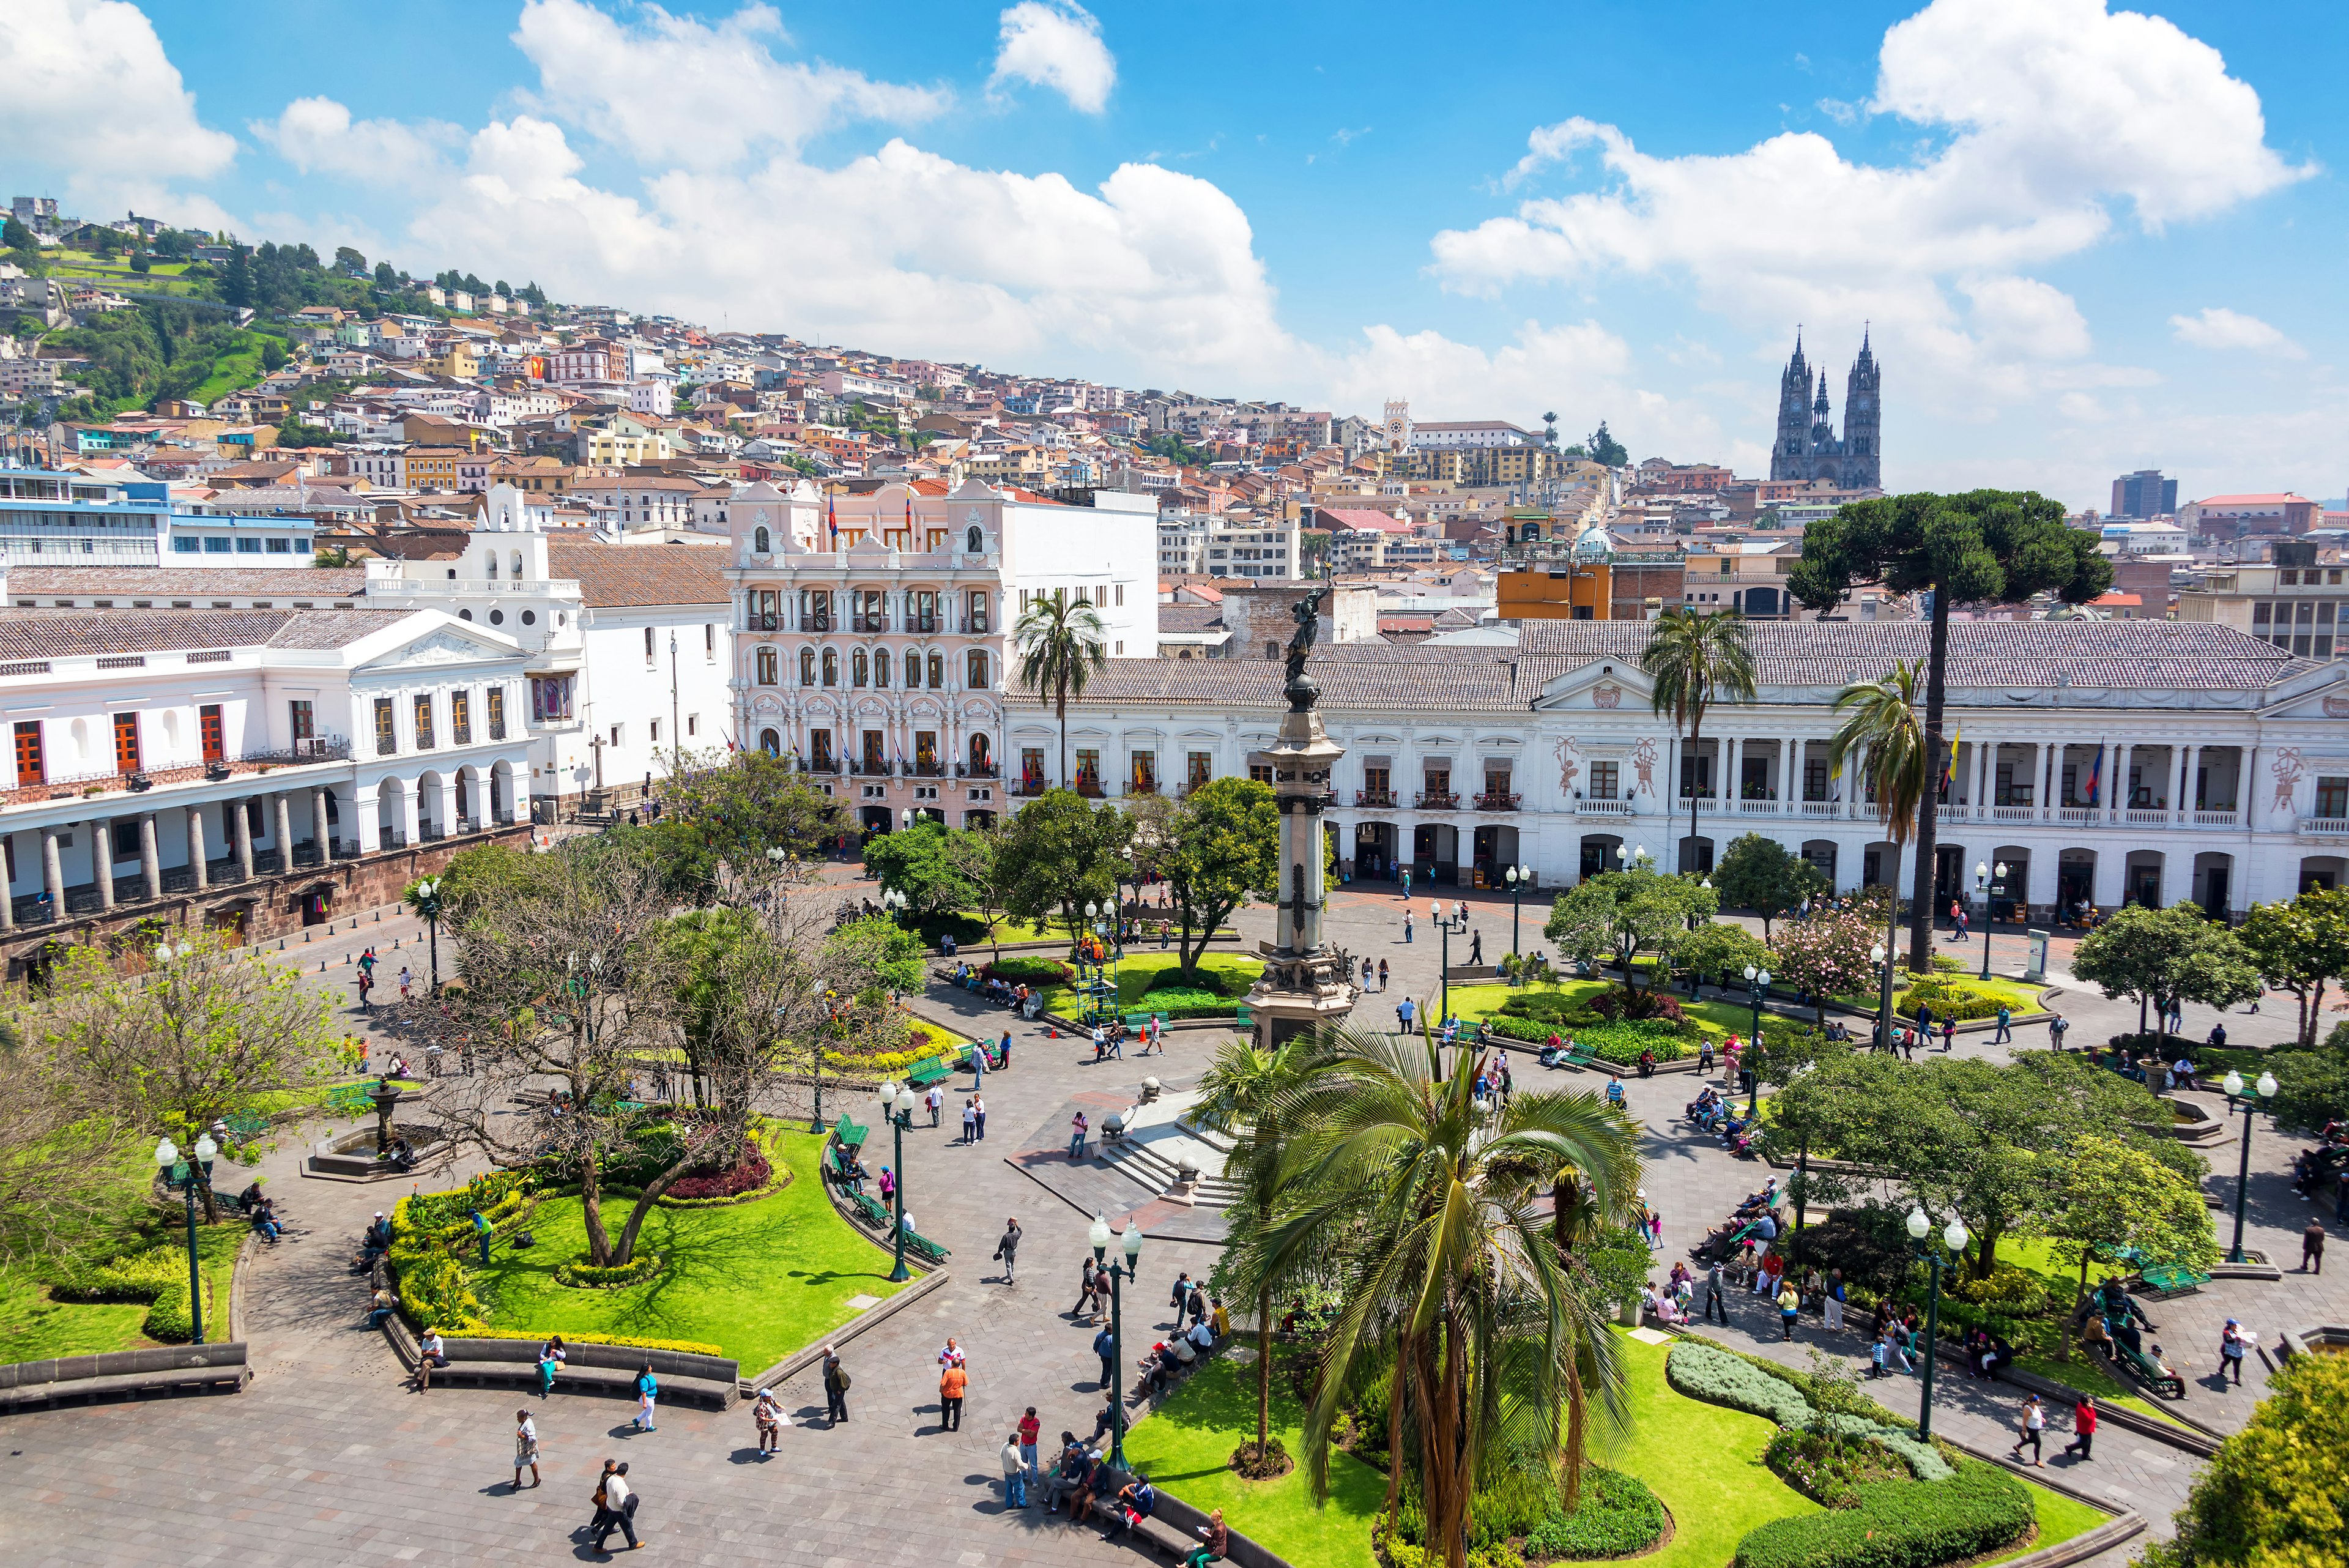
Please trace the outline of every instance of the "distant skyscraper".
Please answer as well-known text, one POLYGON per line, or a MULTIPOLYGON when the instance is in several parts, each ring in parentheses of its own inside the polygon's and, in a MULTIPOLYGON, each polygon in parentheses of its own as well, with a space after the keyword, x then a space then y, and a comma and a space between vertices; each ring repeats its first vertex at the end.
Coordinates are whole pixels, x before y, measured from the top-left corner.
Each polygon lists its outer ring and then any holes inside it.
POLYGON ((1782 378, 1781 400, 1770 472, 1771 480, 1826 480, 1847 488, 1881 488, 1879 371, 1865 332, 1862 348, 1847 379, 1845 431, 1838 440, 1831 417, 1826 373, 1820 370, 1814 399, 1809 368, 1804 355, 1799 332, 1794 354, 1782 378))
POLYGON ((2178 500, 2178 481, 2164 478, 2158 470, 2144 470, 2116 478, 2112 486, 2110 515, 2116 519, 2142 520, 2176 514, 2178 500))

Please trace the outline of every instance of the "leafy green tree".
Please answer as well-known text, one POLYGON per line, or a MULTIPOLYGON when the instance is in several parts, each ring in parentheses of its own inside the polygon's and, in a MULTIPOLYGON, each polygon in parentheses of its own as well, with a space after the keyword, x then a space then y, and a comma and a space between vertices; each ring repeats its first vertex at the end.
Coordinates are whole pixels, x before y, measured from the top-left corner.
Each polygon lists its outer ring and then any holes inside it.
POLYGON ((1081 597, 1071 600, 1056 594, 1036 599, 1013 628, 1013 639, 1020 657, 1019 684, 1040 700, 1049 695, 1061 731, 1060 786, 1071 785, 1067 762, 1067 705, 1071 696, 1081 699, 1092 676, 1106 670, 1106 625, 1089 601, 1081 597))
POLYGON ((258 337, 261 363, 264 373, 273 373, 282 369, 289 362, 290 355, 286 341, 274 336, 262 335, 258 337))
POLYGON ((338 246, 334 254, 334 266, 336 271, 357 276, 365 275, 368 270, 368 265, 363 254, 351 246, 338 246))
POLYGON ((1620 965, 1626 990, 1638 991, 1634 960, 1644 953, 1664 960, 1660 972, 1668 972, 1671 959, 1690 938, 1692 923, 1710 920, 1718 909, 1718 893, 1692 875, 1667 876, 1644 867, 1588 877, 1557 898, 1544 930, 1563 954, 1593 965, 1611 961, 1620 965))
POLYGON ((1774 968, 1774 950, 1742 927, 1729 922, 1709 921, 1700 925, 1679 943, 1674 956, 1677 963, 1700 977, 1712 976, 1722 985, 1731 984, 1730 976, 1742 976, 1745 967, 1774 968))
MULTIPOLYGON (((2098 554, 2096 535, 2067 526, 2062 504, 2036 493, 1981 490, 1955 495, 1917 493, 1851 503, 1806 531, 1802 558, 1787 581, 1793 595, 1808 608, 1824 613, 1839 606, 1856 581, 1876 581, 1894 594, 1930 593, 1930 628, 1921 745, 1925 778, 1939 781, 1948 764, 1943 744, 1949 618, 1952 604, 2020 601, 2044 592, 2069 605, 2085 604, 2109 588, 2113 566, 2098 554)), ((1920 796, 1915 836, 1919 849, 1911 908, 1909 967, 1919 973, 1930 969, 1938 799, 1937 787, 1920 796)))
POLYGON ((874 836, 864 846, 864 862, 866 871, 876 877, 885 890, 903 894, 910 910, 916 918, 968 907, 978 895, 964 861, 954 853, 955 834, 936 821, 925 819, 904 830, 874 836))
POLYGON ((1595 1406, 1602 1424, 1620 1427, 1629 1403, 1612 1333, 1579 1286, 1582 1276, 1553 1243, 1542 1193, 1553 1172, 1571 1167, 1595 1189, 1598 1211, 1613 1220, 1627 1213, 1640 1169, 1631 1126, 1594 1094, 1547 1091, 1519 1093, 1489 1115, 1477 1107, 1473 1052, 1443 1053, 1431 1042, 1348 1030, 1323 1037, 1277 1115, 1291 1147, 1296 1184, 1249 1267, 1260 1274, 1309 1267, 1335 1278, 1343 1307, 1326 1341, 1305 1423, 1308 1471, 1317 1493, 1326 1493, 1332 1436, 1349 1388, 1371 1364, 1391 1361, 1389 1527, 1403 1471, 1417 1471, 1430 1552, 1463 1568, 1477 1490, 1506 1461, 1552 1471, 1564 1460, 1568 1501, 1578 1500, 1583 1456, 1578 1449, 1595 1406))
POLYGON ((846 970, 869 978, 869 988, 859 999, 871 1005, 884 993, 892 998, 919 992, 924 985, 922 947, 919 936, 889 916, 876 914, 844 922, 826 940, 826 948, 846 970))
POLYGON ((2225 1439, 2195 1481, 2186 1507, 2176 1515, 2176 1538, 2147 1546, 2137 1560, 2144 1568, 2325 1568, 2341 1561, 2341 1542, 2349 1537, 2349 1355, 2317 1354, 2294 1356, 2269 1380, 2268 1392, 2242 1430, 2225 1439))
POLYGON ((661 853, 671 889, 684 897, 714 887, 721 863, 740 867, 765 860, 769 850, 780 848, 788 859, 803 863, 822 860, 853 826, 846 807, 835 797, 823 794, 781 760, 756 748, 739 752, 684 752, 675 755, 673 774, 661 784, 662 815, 644 830, 661 853))
POLYGON ((1603 418, 1597 429, 1588 437, 1583 444, 1588 458, 1610 468, 1625 467, 1630 462, 1628 451, 1609 431, 1603 418))
POLYGON ((1762 918, 1765 940, 1770 937, 1773 919, 1796 909, 1806 898, 1826 893, 1829 882, 1810 862, 1767 836, 1751 832, 1732 842, 1711 876, 1725 907, 1750 909, 1762 918))
MULTIPOLYGON (((1692 753, 1705 713, 1714 701, 1749 702, 1756 691, 1747 621, 1734 609, 1705 613, 1677 606, 1666 608, 1653 625, 1649 644, 1641 655, 1641 669, 1651 680, 1651 708, 1658 715, 1667 715, 1685 737, 1684 755, 1692 753)), ((1682 785, 1690 796, 1691 826, 1688 860, 1678 868, 1694 872, 1698 828, 1699 795, 1692 769, 1682 785)))
POLYGON ((2328 984, 2349 974, 2349 891, 2312 888, 2289 901, 2254 905, 2237 936, 2267 988, 2293 994, 2299 1005, 2298 1042, 2304 1046, 2313 1045, 2328 984))
POLYGON ((220 290, 222 301, 233 307, 244 308, 255 306, 254 279, 250 250, 242 245, 233 245, 221 276, 220 290))
POLYGON ((60 1038, 27 1027, 18 1013, 36 1003, 28 991, 13 990, 5 999, 8 1034, 0 1050, 0 1260, 53 1257, 92 1247, 123 1215, 124 1170, 144 1165, 158 1129, 140 1123, 103 1084, 84 1070, 76 1050, 60 1038))
POLYGON ((1006 912, 1014 919, 1036 925, 1055 918, 1062 920, 1073 942, 1083 927, 1082 909, 1088 902, 1109 905, 1115 901, 1124 854, 1133 830, 1132 819, 1109 802, 1092 803, 1070 789, 1054 789, 1026 804, 1013 817, 997 848, 996 861, 1006 912))
POLYGON ((37 247, 37 238, 30 228, 13 215, 0 221, 0 246, 12 250, 31 250, 37 247))
POLYGON ((1176 914, 1180 971, 1187 983, 1196 981, 1196 965, 1217 928, 1251 898, 1278 898, 1282 876, 1279 861, 1279 817, 1269 785, 1249 779, 1223 777, 1211 780, 1174 805, 1168 818, 1164 849, 1155 859, 1176 914))
POLYGON ((1263 1247, 1295 1168, 1285 1159, 1279 1102, 1294 1086, 1307 1047, 1296 1040, 1268 1051, 1251 1035, 1234 1034, 1219 1045, 1189 1114, 1195 1125, 1232 1140, 1232 1151, 1225 1162, 1225 1179, 1239 1187, 1238 1216, 1245 1232, 1231 1238, 1239 1284, 1255 1298, 1257 1327, 1257 1457, 1268 1459, 1272 1311, 1276 1293, 1292 1282, 1267 1270, 1263 1247))
POLYGON ((2199 909, 2184 904, 2159 910, 2131 904, 2102 921, 2077 944, 2070 967, 2075 979, 2099 986, 2108 998, 2135 997, 2140 1003, 2139 1034, 2146 1033, 2148 1009, 2158 1007, 2165 1012, 2171 1002, 2194 1002, 2222 1008, 2256 996, 2260 977, 2242 944, 2230 930, 2208 919, 2199 909))
MULTIPOLYGON (((2199 1185, 2179 1172, 2124 1141, 2094 1136, 2077 1138, 2058 1166, 2054 1198, 2044 1223, 2059 1260, 2077 1269, 2074 1314, 2086 1299, 2088 1272, 2094 1261, 2109 1260, 2119 1248, 2136 1248, 2156 1261, 2205 1272, 2220 1260, 2220 1251, 2199 1185)), ((2068 1361, 2072 1346, 2067 1334, 2060 1341, 2060 1355, 2068 1361)))
POLYGON ((1831 997, 1864 994, 1877 987, 1878 968, 1868 955, 1878 938, 1878 929, 1867 914, 1853 911, 1794 922, 1775 935, 1769 966, 1775 978, 1809 995, 1815 1009, 1815 1024, 1824 1029, 1827 1002, 1831 997))
MULTIPOLYGON (((1876 813, 1896 851, 1889 875, 1885 945, 1888 954, 1897 950, 1898 888, 1900 852, 1916 833, 1922 803, 1930 794, 1931 746, 1915 700, 1920 667, 1914 662, 1900 662, 1880 681, 1853 683, 1838 694, 1835 707, 1844 716, 1829 742, 1828 765, 1832 775, 1841 777, 1847 761, 1859 757, 1859 773, 1874 800, 1876 813)), ((1920 957, 1913 948, 1909 964, 1913 972, 1930 972, 1930 955, 1920 957)))
POLYGON ((398 277, 389 261, 378 261, 373 270, 373 282, 378 289, 390 289, 398 286, 398 277))

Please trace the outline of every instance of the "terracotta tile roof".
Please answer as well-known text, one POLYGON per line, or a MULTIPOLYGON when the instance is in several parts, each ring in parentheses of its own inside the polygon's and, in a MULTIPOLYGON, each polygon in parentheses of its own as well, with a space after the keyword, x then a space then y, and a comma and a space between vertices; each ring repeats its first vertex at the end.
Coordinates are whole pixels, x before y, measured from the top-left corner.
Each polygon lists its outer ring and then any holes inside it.
POLYGON ((590 608, 678 605, 726 605, 731 600, 722 572, 728 561, 723 545, 632 545, 549 542, 549 570, 554 577, 577 580, 581 585, 584 603, 590 608))
POLYGON ((1389 513, 1367 509, 1339 509, 1321 507, 1316 509, 1318 523, 1333 530, 1368 531, 1388 533, 1407 533, 1414 525, 1407 521, 1395 518, 1389 513))
POLYGON ((1163 604, 1158 607, 1158 628, 1161 633, 1196 633, 1216 628, 1221 625, 1221 610, 1217 606, 1163 604))
POLYGON ((14 609, 0 612, 0 661, 90 655, 109 656, 233 648, 267 647, 314 649, 338 649, 415 615, 413 610, 107 610, 14 609))
POLYGON ((273 594, 307 597, 350 597, 364 592, 366 575, 364 568, 153 568, 18 566, 7 572, 5 579, 11 597, 102 595, 117 598, 134 597, 201 597, 207 593, 241 595, 273 594))

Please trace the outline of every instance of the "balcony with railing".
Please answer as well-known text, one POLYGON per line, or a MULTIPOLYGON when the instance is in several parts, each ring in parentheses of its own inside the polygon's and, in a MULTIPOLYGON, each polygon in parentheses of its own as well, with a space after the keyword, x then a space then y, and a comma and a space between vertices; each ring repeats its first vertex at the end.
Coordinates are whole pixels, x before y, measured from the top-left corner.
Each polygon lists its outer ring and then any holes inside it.
POLYGON ((272 771, 278 767, 347 760, 351 752, 347 742, 337 736, 299 740, 291 747, 248 752, 233 758, 223 756, 201 763, 161 768, 62 775, 0 791, 0 808, 59 800, 98 797, 116 793, 144 794, 157 786, 204 781, 221 782, 238 775, 272 771))
POLYGON ((1599 816, 1628 816, 1632 815, 1632 803, 1627 799, 1608 799, 1584 798, 1575 802, 1575 811, 1578 815, 1599 816))
POLYGON ((1098 777, 1081 774, 1074 784, 1075 792, 1087 798, 1102 798, 1105 793, 1102 785, 1098 777))
POLYGON ((1007 793, 1015 797, 1031 798, 1040 796, 1046 793, 1050 786, 1040 776, 1024 776, 1010 784, 1007 793))
POLYGON ((1457 793, 1448 790, 1427 790, 1417 793, 1414 803, 1417 808, 1424 810, 1455 810, 1459 808, 1461 797, 1457 793))
POLYGON ((1474 797, 1476 810, 1488 812, 1515 811, 1520 808, 1521 794, 1502 790, 1488 789, 1474 797))
POLYGON ((1677 813, 1687 813, 1693 807, 1699 815, 1715 815, 1722 811, 1722 804, 1709 792, 1694 794, 1683 788, 1679 798, 1676 809, 1677 813))
POLYGON ((1396 805, 1396 794, 1391 789, 1356 789, 1354 805, 1358 807, 1382 809, 1393 809, 1396 805))
POLYGON ((926 778, 941 778, 946 776, 945 765, 934 760, 917 760, 906 767, 906 776, 926 778))
POLYGON ((1823 799, 1806 798, 1799 803, 1799 815, 1808 817, 1833 818, 1841 815, 1844 809, 1841 802, 1823 799))
POLYGON ((976 763, 957 763, 955 766, 955 777, 995 780, 999 774, 999 766, 992 761, 976 763))
POLYGON ((895 767, 892 763, 883 760, 867 759, 863 761, 851 761, 848 765, 848 772, 851 776, 868 777, 884 777, 894 776, 895 767))
POLYGON ((2298 818, 2298 831, 2301 836, 2325 838, 2349 837, 2349 816, 2338 815, 2319 815, 2298 818))

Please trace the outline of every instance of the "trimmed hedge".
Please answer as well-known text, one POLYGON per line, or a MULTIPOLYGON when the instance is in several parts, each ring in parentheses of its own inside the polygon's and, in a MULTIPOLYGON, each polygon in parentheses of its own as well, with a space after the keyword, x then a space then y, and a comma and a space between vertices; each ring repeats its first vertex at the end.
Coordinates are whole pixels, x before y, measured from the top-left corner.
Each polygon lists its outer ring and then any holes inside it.
POLYGON ((1857 1506, 1775 1521, 1750 1532, 1739 1543, 1733 1568, 1925 1568, 1997 1552, 2022 1538, 2033 1525, 2036 1510, 2025 1486, 1989 1465, 1968 1460, 1948 1480, 1930 1482, 1874 1481, 1857 1486, 1857 1506))
POLYGON ((1675 1390, 1690 1397, 1764 1417, 1786 1428, 1808 1428, 1876 1442, 1903 1459, 1921 1482, 1946 1480, 1953 1472, 1942 1456, 1910 1432, 1859 1415, 1820 1414, 1793 1378, 1727 1350, 1685 1340, 1671 1346, 1666 1364, 1667 1380, 1675 1390))
POLYGON ((2002 1004, 2017 1013, 2028 1009, 2017 1008, 2002 995, 1961 979, 1937 974, 1917 978, 1896 1000, 1895 1011, 1905 1018, 1915 1019, 1920 1004, 1930 1003, 1936 1023, 1953 1015, 1962 1021, 1994 1017, 2002 1004))
POLYGON ((1050 987, 1072 984, 1076 973, 1070 963, 1050 958, 1032 956, 1019 956, 995 961, 984 965, 980 971, 982 979, 999 980, 1009 984, 1050 987))
POLYGON ((665 1196, 677 1200, 730 1199, 766 1187, 773 1174, 768 1159, 753 1139, 744 1139, 732 1164, 709 1173, 690 1173, 673 1183, 665 1196))
POLYGON ((648 1251, 639 1253, 626 1264, 609 1267, 598 1267, 585 1261, 586 1255, 557 1266, 554 1276, 557 1283, 573 1288, 606 1290, 625 1288, 643 1282, 660 1272, 667 1263, 662 1254, 648 1251))
POLYGON ((1646 1551, 1662 1535, 1668 1521, 1662 1503, 1641 1480, 1594 1465, 1586 1468, 1581 1502, 1572 1513, 1555 1512, 1526 1536, 1522 1548, 1527 1558, 1584 1560, 1624 1557, 1646 1551))
POLYGON ((1659 1063, 1682 1059, 1693 1054, 1693 1046, 1665 1023, 1599 1024, 1594 1026, 1572 1026, 1535 1018, 1511 1016, 1505 1012, 1485 1020, 1487 1033, 1533 1044, 1546 1044, 1552 1033, 1589 1049, 1598 1059, 1620 1066, 1635 1065, 1642 1051, 1652 1051, 1659 1063))
POLYGON ((567 1345, 587 1344, 667 1351, 719 1357, 726 1355, 722 1346, 704 1342, 638 1338, 562 1330, 481 1329, 469 1331, 464 1337, 483 1339, 545 1341, 559 1332, 567 1345))
MULTIPOLYGON (((49 1287, 52 1297, 59 1301, 96 1303, 145 1303, 150 1306, 141 1329, 149 1337, 163 1343, 185 1343, 193 1337, 187 1254, 184 1245, 165 1244, 103 1264, 75 1267, 49 1287)), ((208 1274, 204 1281, 208 1322, 216 1309, 208 1274)))

